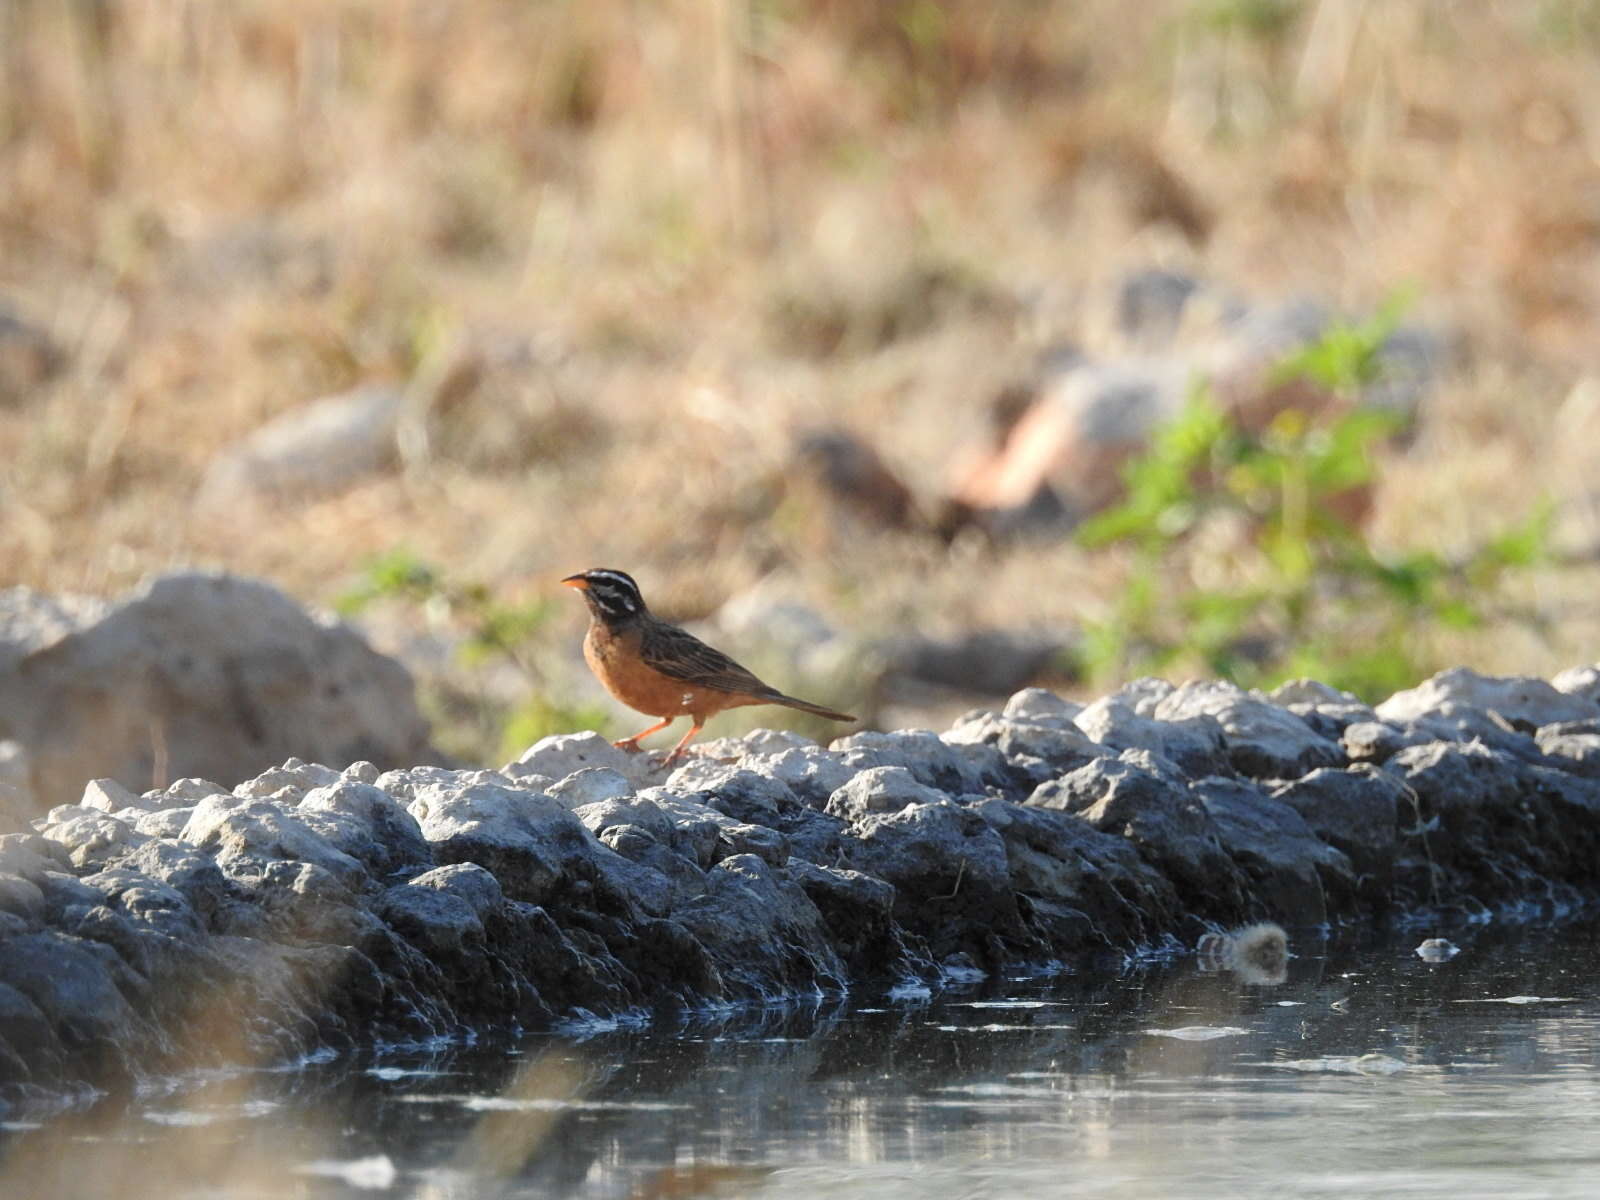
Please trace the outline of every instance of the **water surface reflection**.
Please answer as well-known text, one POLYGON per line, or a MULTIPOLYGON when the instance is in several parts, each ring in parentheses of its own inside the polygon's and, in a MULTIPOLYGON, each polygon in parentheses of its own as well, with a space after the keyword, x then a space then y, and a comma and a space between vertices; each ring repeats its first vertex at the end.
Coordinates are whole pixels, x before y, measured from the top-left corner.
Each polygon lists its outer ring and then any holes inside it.
POLYGON ((407 1051, 187 1082, 37 1123, 15 1112, 0 1134, 0 1195, 668 1197, 697 1195, 915 1197, 1028 1194, 1048 1196, 1592 1196, 1600 1189, 1600 1144, 1593 1135, 1600 1089, 1600 999, 1595 924, 1570 924, 1554 930, 1497 927, 1451 931, 1459 956, 1429 963, 1413 952, 1423 933, 1331 947, 1297 939, 1281 985, 1220 968, 1218 956, 1129 970, 1114 962, 1061 980, 1003 979, 926 1000, 773 1011, 722 1021, 675 1018, 648 1029, 528 1038, 517 1043, 407 1051))

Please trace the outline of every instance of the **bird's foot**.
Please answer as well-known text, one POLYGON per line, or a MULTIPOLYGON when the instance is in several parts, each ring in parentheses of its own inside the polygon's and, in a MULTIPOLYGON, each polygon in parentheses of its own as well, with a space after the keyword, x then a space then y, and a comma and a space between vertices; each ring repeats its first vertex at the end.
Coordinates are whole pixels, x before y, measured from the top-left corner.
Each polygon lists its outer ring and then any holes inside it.
POLYGON ((612 743, 614 747, 625 751, 631 754, 636 754, 642 752, 637 738, 624 738, 626 739, 617 740, 612 743))

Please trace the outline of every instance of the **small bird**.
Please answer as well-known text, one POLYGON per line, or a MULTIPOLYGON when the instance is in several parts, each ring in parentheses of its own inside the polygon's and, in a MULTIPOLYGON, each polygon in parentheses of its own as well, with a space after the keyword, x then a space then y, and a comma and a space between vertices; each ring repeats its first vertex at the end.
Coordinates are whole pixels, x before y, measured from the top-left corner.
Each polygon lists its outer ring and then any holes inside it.
POLYGON ((652 616, 636 583, 625 571, 594 569, 562 579, 564 585, 581 590, 592 617, 583 644, 585 660, 611 696, 639 712, 661 718, 659 723, 613 744, 620 748, 637 752, 640 739, 668 726, 678 715, 689 714, 693 725, 661 764, 666 767, 682 758, 685 748, 710 717, 730 708, 761 704, 778 704, 833 720, 854 722, 853 716, 783 694, 726 655, 678 627, 652 616))

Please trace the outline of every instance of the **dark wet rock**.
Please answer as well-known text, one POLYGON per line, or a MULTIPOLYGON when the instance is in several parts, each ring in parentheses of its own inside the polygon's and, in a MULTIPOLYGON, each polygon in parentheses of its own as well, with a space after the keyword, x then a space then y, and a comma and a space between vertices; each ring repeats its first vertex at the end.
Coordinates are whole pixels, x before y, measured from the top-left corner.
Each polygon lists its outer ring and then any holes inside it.
POLYGON ((0 912, 6 912, 18 917, 29 924, 36 924, 43 920, 45 909, 43 892, 36 884, 19 875, 0 872, 0 912))
POLYGON ((504 895, 498 880, 491 872, 476 864, 462 863, 441 867, 422 873, 408 881, 409 886, 446 892, 463 900, 477 917, 483 919, 500 910, 504 902, 504 895))
POLYGON ((734 856, 753 855, 775 867, 785 866, 790 856, 789 839, 779 831, 758 824, 736 823, 720 829, 717 856, 719 862, 734 856))
MULTIPOLYGON (((107 946, 51 930, 9 938, 5 944, 4 987, 24 997, 36 1012, 42 1014, 50 1027, 43 1034, 43 1046, 58 1047, 98 1076, 122 1077, 130 1072, 135 1055, 149 1046, 149 1031, 118 984, 128 976, 128 969, 107 946)), ((8 1026, 0 1031, 13 1044, 19 1031, 8 1026)))
POLYGON ((178 839, 154 837, 117 860, 118 866, 140 872, 174 889, 184 897, 202 922, 212 922, 230 897, 229 884, 213 857, 178 839))
POLYGON ((368 911, 353 881, 312 862, 277 861, 264 863, 259 874, 249 877, 242 887, 243 902, 232 907, 230 913, 235 919, 229 931, 273 938, 295 944, 330 945, 361 945, 374 931, 376 918, 368 911))
POLYGON ((830 814, 807 807, 787 816, 779 822, 779 827, 787 841, 790 857, 826 865, 841 861, 848 822, 830 814))
POLYGON ((1348 770, 1320 769, 1276 789, 1272 795, 1299 813, 1316 837, 1345 854, 1356 875, 1356 889, 1364 904, 1378 911, 1389 907, 1397 847, 1397 830, 1405 791, 1393 776, 1369 766, 1358 765, 1348 770))
POLYGON ((1521 898, 1554 898, 1593 887, 1596 856, 1600 854, 1600 781, 1506 756, 1481 743, 1438 742, 1401 751, 1384 768, 1405 784, 1410 803, 1401 806, 1402 857, 1397 864, 1396 897, 1403 904, 1460 904, 1480 908, 1521 898))
POLYGON ((67 1053, 55 1031, 51 1020, 29 996, 7 984, 0 984, 0 1047, 4 1047, 5 1057, 0 1057, 0 1078, 11 1077, 20 1082, 35 1079, 45 1084, 61 1079, 67 1053))
POLYGON ((45 871, 34 879, 44 898, 48 920, 63 926, 99 903, 101 898, 97 892, 83 883, 76 875, 59 871, 45 871))
POLYGON ((467 899, 451 890, 418 885, 413 881, 387 889, 375 906, 374 912, 406 940, 431 957, 459 956, 481 945, 485 935, 483 923, 478 913, 467 899))
POLYGON ((822 866, 800 859, 793 859, 788 868, 789 877, 803 889, 824 920, 836 950, 852 977, 867 982, 884 982, 933 973, 934 964, 910 945, 901 927, 894 919, 896 889, 884 880, 857 871, 822 866))
POLYGON ((654 907, 664 911, 670 911, 700 893, 704 885, 704 872, 694 861, 673 849, 655 832, 644 826, 618 823, 605 826, 596 833, 599 841, 624 859, 656 872, 665 882, 665 892, 654 900, 654 907))
POLYGON ((1205 920, 1228 924, 1247 919, 1248 881, 1220 841, 1217 825, 1202 802, 1178 779, 1147 758, 1141 764, 1133 754, 1121 759, 1096 761, 1051 784, 1043 785, 1027 803, 1076 813, 1097 830, 1122 838, 1170 882, 1184 908, 1205 920))
POLYGON ((1317 925, 1327 921, 1330 914, 1349 910, 1357 891, 1355 873, 1347 856, 1319 839, 1294 807, 1269 796, 1247 781, 1212 778, 1198 782, 1195 789, 1213 822, 1219 843, 1241 868, 1262 911, 1250 914, 1292 924, 1317 925))
POLYGON ((970 713, 946 733, 855 734, 828 747, 765 731, 709 743, 671 774, 590 734, 547 739, 504 770, 346 768, 289 760, 227 791, 198 776, 141 795, 102 781, 37 820, 35 832, 0 835, 0 1099, 48 1079, 58 1087, 168 1065, 287 1055, 387 1038, 423 1038, 683 1004, 753 1002, 938 977, 951 969, 1073 962, 1274 919, 1289 924, 1352 922, 1377 912, 1568 903, 1600 893, 1600 721, 1577 679, 1570 690, 1472 682, 1500 708, 1475 708, 1445 687, 1417 711, 1389 716, 1306 680, 1264 697, 1228 686, 1139 680, 1086 708, 1033 688, 993 712, 970 713))
POLYGON ((708 806, 698 799, 679 796, 662 789, 649 789, 638 796, 639 801, 648 803, 666 817, 668 824, 666 839, 673 849, 703 870, 713 865, 722 829, 738 823, 736 819, 708 806))
POLYGON ((1010 880, 1004 839, 974 809, 945 800, 930 804, 917 804, 894 812, 870 814, 852 824, 846 852, 848 867, 890 882, 896 889, 896 917, 907 929, 925 939, 937 960, 963 951, 979 961, 998 963, 1023 951, 1038 951, 1040 945, 1024 928, 1010 880))
POLYGON ((706 876, 706 892, 675 915, 677 920, 702 945, 709 948, 724 986, 735 997, 753 998, 780 992, 791 994, 840 989, 848 979, 842 960, 828 939, 821 913, 799 884, 755 855, 745 854, 722 859, 706 876))
POLYGON ((115 866, 83 878, 83 884, 99 893, 106 908, 170 937, 193 939, 202 932, 203 922, 184 893, 154 877, 126 866, 115 866))
POLYGON ((1060 954, 1149 943, 1175 924, 1182 910, 1177 895, 1164 876, 1144 861, 1126 839, 1097 830, 1081 816, 1048 808, 991 799, 976 803, 973 808, 1001 837, 1005 847, 1008 873, 1026 923, 1033 926, 1041 941, 1060 954))
POLYGON ((1441 822, 1461 822, 1457 831, 1462 832, 1486 809, 1499 815, 1505 801, 1518 795, 1525 775, 1519 763, 1496 753, 1489 747, 1477 742, 1436 742, 1404 749, 1387 763, 1387 769, 1415 793, 1422 808, 1418 815, 1423 821, 1437 816, 1441 822))

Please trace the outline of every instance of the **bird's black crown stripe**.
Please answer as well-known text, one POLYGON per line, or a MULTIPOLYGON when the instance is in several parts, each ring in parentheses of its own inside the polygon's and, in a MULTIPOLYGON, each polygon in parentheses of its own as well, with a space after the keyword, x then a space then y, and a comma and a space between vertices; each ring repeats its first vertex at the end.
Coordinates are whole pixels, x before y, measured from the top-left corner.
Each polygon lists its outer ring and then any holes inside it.
POLYGON ((584 573, 584 578, 588 584, 588 594, 607 615, 630 615, 643 611, 644 605, 642 595, 635 581, 625 572, 606 569, 596 569, 584 573))

